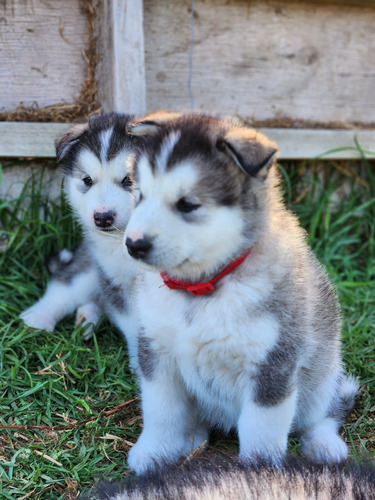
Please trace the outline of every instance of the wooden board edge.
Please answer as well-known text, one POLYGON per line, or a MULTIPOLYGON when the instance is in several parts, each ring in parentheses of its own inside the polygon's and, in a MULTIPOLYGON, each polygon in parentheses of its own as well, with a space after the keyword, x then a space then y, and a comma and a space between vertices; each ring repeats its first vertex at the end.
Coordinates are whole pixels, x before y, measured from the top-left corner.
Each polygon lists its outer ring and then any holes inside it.
MULTIPOLYGON (((324 160, 335 159, 360 159, 363 153, 368 159, 375 159, 375 130, 347 130, 275 129, 269 128, 258 130, 279 144, 280 151, 279 158, 292 160, 320 158, 324 160)), ((0 122, 0 157, 53 158, 55 154, 55 139, 62 133, 69 129, 73 125, 66 123, 35 123, 13 122, 0 122)))
POLYGON ((146 109, 146 88, 144 50, 143 15, 143 0, 106 0, 102 1, 96 0, 97 17, 101 20, 97 27, 98 58, 97 73, 99 100, 104 111, 114 111, 126 113, 144 114, 146 109))

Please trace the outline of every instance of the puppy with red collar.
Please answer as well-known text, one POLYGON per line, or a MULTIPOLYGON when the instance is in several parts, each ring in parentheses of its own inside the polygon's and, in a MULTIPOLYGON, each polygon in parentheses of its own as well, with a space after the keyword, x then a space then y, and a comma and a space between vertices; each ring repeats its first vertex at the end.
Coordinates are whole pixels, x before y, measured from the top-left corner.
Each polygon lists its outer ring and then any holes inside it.
POLYGON ((147 116, 130 128, 130 133, 144 140, 143 149, 133 165, 135 179, 134 208, 125 232, 127 251, 145 269, 138 288, 137 303, 142 325, 138 333, 138 354, 144 423, 142 434, 129 454, 129 464, 138 474, 153 468, 155 463, 172 462, 207 441, 210 429, 218 427, 225 431, 235 428, 239 436, 240 459, 245 463, 269 462, 280 465, 286 452, 288 435, 292 432, 299 434, 303 453, 312 460, 325 463, 340 462, 347 457, 347 447, 337 432, 345 416, 352 408, 357 390, 357 381, 345 375, 340 350, 340 316, 336 294, 331 282, 306 243, 304 233, 294 215, 286 209, 281 199, 276 162, 277 146, 262 135, 233 121, 198 115, 171 115, 160 113, 147 116))

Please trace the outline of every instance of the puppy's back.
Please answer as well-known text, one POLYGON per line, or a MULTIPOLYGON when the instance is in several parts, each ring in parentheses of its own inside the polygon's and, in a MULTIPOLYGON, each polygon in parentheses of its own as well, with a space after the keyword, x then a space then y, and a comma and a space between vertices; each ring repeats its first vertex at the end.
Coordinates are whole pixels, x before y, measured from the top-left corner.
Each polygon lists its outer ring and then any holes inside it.
POLYGON ((139 477, 131 477, 123 484, 101 483, 96 498, 100 500, 251 500, 255 499, 268 500, 299 500, 303 499, 336 500, 375 499, 375 468, 369 464, 356 465, 350 464, 327 467, 308 463, 298 458, 289 458, 283 467, 262 466, 246 468, 235 460, 225 461, 192 460, 180 465, 160 467, 155 471, 139 477))

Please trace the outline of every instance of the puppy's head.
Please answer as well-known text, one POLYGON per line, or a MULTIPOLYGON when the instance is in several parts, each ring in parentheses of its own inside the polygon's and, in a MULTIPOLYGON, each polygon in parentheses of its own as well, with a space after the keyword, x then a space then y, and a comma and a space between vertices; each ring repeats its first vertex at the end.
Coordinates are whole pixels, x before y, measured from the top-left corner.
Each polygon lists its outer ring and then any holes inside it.
POLYGON ((130 216, 130 194, 133 182, 130 170, 131 159, 136 149, 137 137, 128 135, 128 127, 133 116, 114 114, 94 115, 87 123, 75 126, 56 140, 57 161, 61 164, 64 175, 64 187, 69 201, 84 229, 102 232, 112 231, 117 229, 124 230, 130 216))
POLYGON ((162 115, 159 121, 158 115, 147 117, 130 128, 130 132, 145 139, 145 149, 137 159, 137 187, 135 191, 135 208, 125 234, 125 241, 130 255, 147 265, 174 275, 193 279, 212 272, 240 254, 256 241, 266 219, 269 187, 269 171, 274 163, 277 147, 265 137, 251 129, 242 127, 237 122, 198 115, 162 115))

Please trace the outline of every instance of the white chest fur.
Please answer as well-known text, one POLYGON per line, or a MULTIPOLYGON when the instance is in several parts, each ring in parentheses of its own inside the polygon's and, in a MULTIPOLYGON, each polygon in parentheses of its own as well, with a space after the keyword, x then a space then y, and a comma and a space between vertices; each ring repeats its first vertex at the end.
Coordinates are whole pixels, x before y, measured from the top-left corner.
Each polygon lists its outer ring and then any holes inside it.
POLYGON ((210 420, 215 418, 214 414, 220 409, 220 420, 223 425, 223 411, 226 415, 227 426, 231 427, 237 419, 244 391, 248 392, 251 385, 250 380, 256 375, 258 367, 275 344, 279 334, 278 323, 271 313, 262 310, 260 304, 264 297, 264 293, 260 292, 262 284, 255 281, 251 287, 229 277, 224 279, 219 288, 211 295, 196 297, 190 295, 185 291, 169 290, 163 283, 159 275, 154 273, 146 273, 138 295, 140 313, 146 336, 152 340, 153 349, 174 360, 177 372, 182 378, 188 392, 197 399, 210 420))

